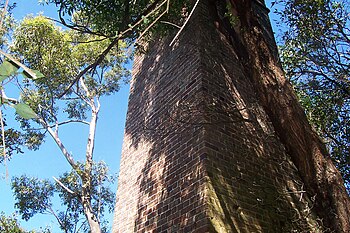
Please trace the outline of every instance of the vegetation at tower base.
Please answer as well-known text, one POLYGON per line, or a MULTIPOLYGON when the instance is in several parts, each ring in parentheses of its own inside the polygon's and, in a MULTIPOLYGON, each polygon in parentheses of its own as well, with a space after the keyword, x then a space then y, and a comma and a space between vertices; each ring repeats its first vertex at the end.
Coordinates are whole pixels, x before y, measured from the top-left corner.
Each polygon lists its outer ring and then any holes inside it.
POLYGON ((300 1, 289 0, 289 1, 278 2, 285 7, 280 13, 283 22, 287 27, 287 31, 283 34, 281 50, 281 55, 283 67, 287 77, 292 81, 303 106, 307 113, 308 118, 318 133, 324 140, 330 152, 333 161, 341 172, 349 193, 350 185, 350 125, 349 123, 350 111, 350 3, 348 0, 336 1, 331 0, 313 1, 308 0, 300 1))
POLYGON ((125 44, 121 43, 109 50, 109 54, 105 56, 95 67, 94 71, 79 78, 79 83, 72 87, 61 99, 59 95, 69 86, 80 70, 92 63, 99 54, 109 45, 109 41, 100 38, 94 35, 85 35, 69 30, 63 31, 46 18, 42 16, 34 17, 30 16, 25 18, 15 30, 13 44, 9 47, 10 53, 1 52, 10 62, 5 61, 1 64, 11 63, 15 72, 8 77, 6 81, 13 82, 20 88, 21 95, 20 100, 7 98, 2 92, 3 100, 10 101, 16 109, 16 119, 20 124, 20 131, 4 131, 12 133, 12 140, 8 147, 13 150, 20 150, 23 144, 30 149, 37 150, 43 142, 46 135, 50 135, 59 148, 61 153, 73 170, 71 173, 65 173, 57 183, 61 188, 51 189, 54 185, 23 177, 22 183, 14 182, 13 187, 22 216, 27 220, 34 214, 45 212, 55 213, 50 204, 42 206, 35 205, 28 198, 29 194, 34 198, 50 197, 43 193, 35 193, 38 189, 48 186, 51 195, 53 191, 58 193, 63 201, 68 206, 67 212, 58 214, 56 216, 61 228, 68 232, 75 232, 79 230, 75 224, 80 223, 80 214, 84 214, 86 220, 81 226, 89 226, 90 232, 102 232, 103 211, 113 211, 110 207, 114 195, 110 190, 107 184, 109 179, 105 165, 98 163, 95 167, 93 158, 95 142, 95 134, 100 106, 100 98, 118 92, 120 81, 128 76, 128 72, 123 65, 127 59, 124 53, 125 44), (88 127, 86 154, 81 156, 71 154, 61 140, 59 132, 63 125, 77 123, 88 127), (32 189, 26 189, 25 187, 36 187, 32 189))

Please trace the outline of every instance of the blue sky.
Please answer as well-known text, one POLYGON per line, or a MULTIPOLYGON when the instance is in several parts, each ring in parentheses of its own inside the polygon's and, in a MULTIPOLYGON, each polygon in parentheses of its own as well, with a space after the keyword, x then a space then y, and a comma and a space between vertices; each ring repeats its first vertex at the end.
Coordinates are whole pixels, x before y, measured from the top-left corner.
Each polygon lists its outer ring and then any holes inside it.
MULTIPOLYGON (((17 176, 24 174, 41 178, 47 178, 52 180, 52 176, 58 176, 64 172, 70 170, 70 168, 51 138, 47 137, 46 142, 38 151, 31 151, 25 150, 24 154, 15 155, 11 160, 7 162, 7 167, 9 174, 9 179, 5 178, 6 169, 2 164, 0 167, 0 211, 6 212, 4 214, 10 215, 15 211, 14 206, 15 201, 10 186, 10 181, 12 176, 17 176)), ((96 134, 95 161, 104 160, 109 166, 111 173, 118 172, 125 121, 129 88, 129 85, 123 85, 120 91, 116 94, 102 99, 101 104, 101 110, 96 134)), ((60 133, 63 141, 74 155, 84 154, 86 142, 87 128, 78 126, 70 125, 61 128, 60 133)), ((26 14, 38 14, 39 12, 46 16, 57 18, 56 8, 53 6, 43 6, 39 5, 37 0, 17 0, 17 6, 13 12, 14 17, 20 21, 26 14)), ((48 225, 55 227, 56 223, 54 219, 50 216, 37 215, 27 222, 24 221, 20 223, 26 230, 35 229, 48 225)), ((11 109, 7 109, 6 115, 10 115, 11 109)), ((18 126, 15 121, 11 121, 14 127, 18 126)), ((7 93, 7 95, 14 97, 15 93, 7 93)), ((116 186, 112 188, 116 190, 116 186)))
MULTIPOLYGON (((15 201, 10 186, 10 180, 12 176, 17 176, 24 174, 35 177, 52 179, 52 176, 58 176, 64 172, 70 170, 70 168, 51 138, 47 137, 46 142, 38 151, 27 151, 26 149, 24 154, 16 155, 7 163, 7 167, 9 174, 9 178, 5 179, 5 167, 0 165, 0 211, 4 211, 8 216, 15 212, 14 205, 15 201)), ((129 89, 129 85, 123 85, 120 91, 116 94, 102 99, 102 106, 97 129, 95 156, 95 160, 104 160, 109 166, 112 173, 118 172, 124 128, 127 106, 127 102, 129 89)), ((85 150, 87 130, 77 126, 68 126, 61 129, 62 139, 70 151, 75 155, 84 154, 85 150)), ((57 18, 56 8, 53 6, 42 6, 38 4, 38 0, 17 0, 17 6, 13 12, 14 16, 17 20, 21 20, 27 14, 35 14, 41 13, 52 18, 57 18)), ((53 217, 38 215, 26 222, 21 220, 21 224, 26 230, 35 229, 49 225, 56 229, 57 225, 53 217)), ((271 1, 267 0, 267 6, 269 7, 271 1)), ((13 120, 14 127, 18 124, 13 120)), ((10 92, 6 94, 13 97, 10 92)), ((112 215, 109 216, 111 222, 112 215)), ((52 232, 59 232, 58 230, 52 232)))

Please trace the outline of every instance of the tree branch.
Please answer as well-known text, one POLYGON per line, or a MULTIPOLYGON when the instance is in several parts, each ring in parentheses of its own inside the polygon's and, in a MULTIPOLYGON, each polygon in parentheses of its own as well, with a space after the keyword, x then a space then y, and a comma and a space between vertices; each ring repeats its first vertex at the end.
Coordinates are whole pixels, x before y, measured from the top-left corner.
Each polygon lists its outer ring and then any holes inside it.
POLYGON ((76 193, 70 189, 61 182, 55 177, 53 175, 53 179, 64 189, 71 194, 75 195, 76 193))
POLYGON ((73 157, 68 151, 60 139, 57 133, 52 130, 43 119, 39 118, 39 121, 42 125, 49 133, 54 140, 56 144, 57 144, 61 151, 64 156, 72 168, 75 169, 78 167, 73 157))
MULTIPOLYGON (((58 123, 54 125, 49 125, 48 127, 52 128, 58 125, 59 126, 71 123, 80 123, 88 125, 90 124, 89 122, 81 120, 66 120, 68 121, 63 121, 58 123)), ((47 129, 45 128, 40 128, 43 129, 47 129)), ((39 130, 41 129, 37 129, 35 130, 39 130)))
POLYGON ((154 11, 158 9, 166 3, 167 3, 167 5, 165 11, 164 11, 149 25, 148 26, 139 36, 136 40, 135 42, 136 44, 138 40, 142 38, 145 33, 157 22, 158 22, 159 19, 169 11, 169 0, 167 0, 163 1, 155 10, 154 8, 154 11))
POLYGON ((63 229, 65 229, 65 226, 64 225, 55 212, 52 208, 51 206, 47 206, 48 210, 49 208, 49 213, 50 213, 55 217, 59 224, 62 228, 63 229))
POLYGON ((179 31, 177 33, 169 45, 170 46, 172 46, 176 40, 187 24, 193 13, 197 6, 199 2, 199 0, 197 0, 190 13, 186 20, 179 31))
POLYGON ((6 167, 6 180, 8 177, 8 170, 6 162, 7 158, 6 148, 5 135, 4 123, 2 114, 2 110, 0 108, 0 120, 1 128, 2 144, 2 150, 3 154, 2 154, 5 167, 6 167))

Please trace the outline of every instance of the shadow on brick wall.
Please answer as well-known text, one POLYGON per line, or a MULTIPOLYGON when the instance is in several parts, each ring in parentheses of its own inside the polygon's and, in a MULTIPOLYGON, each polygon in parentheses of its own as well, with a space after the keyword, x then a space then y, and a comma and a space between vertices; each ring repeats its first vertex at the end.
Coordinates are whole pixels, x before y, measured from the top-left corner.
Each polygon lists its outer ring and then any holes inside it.
POLYGON ((202 5, 174 47, 169 47, 171 38, 153 41, 147 54, 136 56, 134 68, 134 78, 132 82, 122 160, 125 164, 121 171, 121 183, 118 189, 117 209, 119 204, 126 207, 116 211, 116 224, 120 226, 119 232, 304 232, 316 232, 320 224, 312 213, 312 199, 308 198, 303 189, 303 185, 296 169, 275 132, 269 118, 260 105, 253 87, 244 71, 242 62, 225 38, 217 31, 207 13, 207 7, 202 5), (123 170, 134 169, 134 182, 123 176, 123 170))

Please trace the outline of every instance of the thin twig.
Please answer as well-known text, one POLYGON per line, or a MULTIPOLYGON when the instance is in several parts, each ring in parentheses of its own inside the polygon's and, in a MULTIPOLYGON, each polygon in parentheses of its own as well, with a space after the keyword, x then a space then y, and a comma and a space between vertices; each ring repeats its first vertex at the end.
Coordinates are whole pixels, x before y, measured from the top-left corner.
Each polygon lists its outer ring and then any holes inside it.
POLYGON ((169 45, 170 46, 172 46, 173 45, 175 41, 183 30, 187 24, 193 13, 197 6, 199 2, 199 0, 197 0, 188 17, 185 22, 181 28, 175 36, 169 45))
POLYGON ((2 110, 0 108, 0 121, 1 127, 2 141, 2 145, 4 161, 4 165, 6 169, 6 179, 7 179, 9 175, 8 172, 8 168, 6 163, 7 155, 6 150, 5 133, 3 118, 2 114, 2 110))
POLYGON ((136 44, 138 40, 140 40, 149 29, 165 14, 168 13, 169 9, 169 0, 166 0, 160 4, 156 9, 158 9, 166 3, 167 3, 166 10, 164 11, 149 25, 148 26, 140 35, 136 40, 135 43, 136 44))
POLYGON ((160 21, 160 23, 167 24, 169 24, 170 25, 178 28, 181 29, 181 26, 178 25, 167 21, 160 21))

